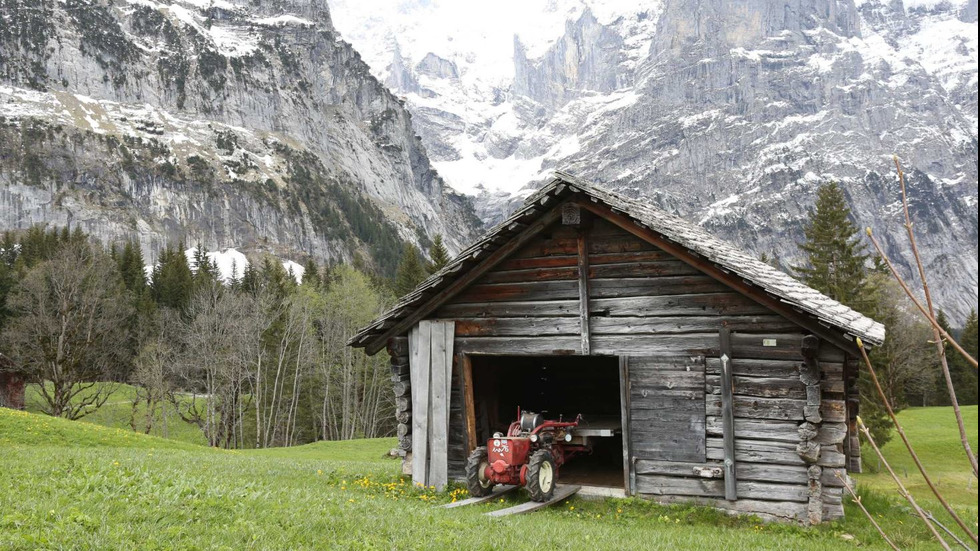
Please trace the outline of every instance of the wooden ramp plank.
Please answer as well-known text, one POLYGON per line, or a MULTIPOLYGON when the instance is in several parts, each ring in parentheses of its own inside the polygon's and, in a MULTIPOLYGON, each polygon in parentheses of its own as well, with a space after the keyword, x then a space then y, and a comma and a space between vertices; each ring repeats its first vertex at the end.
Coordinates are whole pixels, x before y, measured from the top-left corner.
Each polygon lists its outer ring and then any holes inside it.
POLYGON ((519 486, 513 485, 503 485, 495 487, 490 495, 479 497, 473 497, 452 503, 448 503, 440 507, 448 509, 488 502, 513 491, 520 487, 519 486))
POLYGON ((574 485, 558 485, 555 489, 552 499, 546 502, 539 502, 531 501, 512 507, 498 510, 486 513, 487 516, 496 517, 500 517, 526 513, 555 504, 565 499, 578 492, 582 486, 574 485))

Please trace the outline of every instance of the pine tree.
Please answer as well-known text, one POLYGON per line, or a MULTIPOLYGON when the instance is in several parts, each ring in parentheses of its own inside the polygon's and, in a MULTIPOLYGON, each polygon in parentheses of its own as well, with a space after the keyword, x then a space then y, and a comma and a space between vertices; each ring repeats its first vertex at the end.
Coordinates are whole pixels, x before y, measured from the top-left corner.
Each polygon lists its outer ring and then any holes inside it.
POLYGON ((430 249, 430 255, 431 261, 428 266, 428 271, 430 275, 442 269, 450 260, 447 250, 444 245, 442 235, 435 235, 432 246, 430 249))
POLYGON ((858 235, 858 227, 850 220, 851 212, 847 205, 843 189, 834 181, 819 188, 815 209, 810 211, 810 219, 804 229, 805 242, 798 244, 806 259, 805 264, 794 268, 804 283, 834 299, 859 311, 868 312, 875 306, 869 297, 867 261, 869 257, 865 252, 865 248, 858 235))
POLYGON ((423 280, 427 277, 427 272, 422 262, 417 248, 410 243, 406 243, 397 269, 394 284, 394 291, 398 296, 402 296, 412 291, 423 280))

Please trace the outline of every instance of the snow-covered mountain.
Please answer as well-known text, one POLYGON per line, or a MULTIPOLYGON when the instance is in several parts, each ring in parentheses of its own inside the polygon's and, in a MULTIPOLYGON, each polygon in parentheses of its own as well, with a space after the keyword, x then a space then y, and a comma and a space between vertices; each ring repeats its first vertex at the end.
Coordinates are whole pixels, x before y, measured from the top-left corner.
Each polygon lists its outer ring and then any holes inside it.
POLYGON ((244 251, 266 251, 285 257, 338 261, 360 260, 392 272, 404 240, 427 245, 430 238, 442 233, 453 250, 472 238, 480 225, 469 200, 448 188, 431 166, 404 105, 373 76, 356 51, 335 32, 325 0, 163 0, 0 0, 0 229, 23 228, 35 223, 74 224, 108 242, 137 237, 149 260, 167 243, 199 243, 213 251, 237 246, 244 251))
POLYGON ((873 227, 910 278, 911 254, 903 236, 892 154, 905 162, 920 243, 942 306, 960 321, 977 301, 977 0, 894 0, 815 0, 773 1, 673 0, 643 3, 623 0, 565 0, 477 3, 442 0, 330 0, 337 28, 362 54, 376 76, 404 98, 434 165, 453 187, 479 196, 477 208, 487 221, 497 220, 558 167, 673 210, 756 252, 775 256, 787 267, 796 261, 802 221, 819 185, 832 179, 844 184, 860 225, 873 227))

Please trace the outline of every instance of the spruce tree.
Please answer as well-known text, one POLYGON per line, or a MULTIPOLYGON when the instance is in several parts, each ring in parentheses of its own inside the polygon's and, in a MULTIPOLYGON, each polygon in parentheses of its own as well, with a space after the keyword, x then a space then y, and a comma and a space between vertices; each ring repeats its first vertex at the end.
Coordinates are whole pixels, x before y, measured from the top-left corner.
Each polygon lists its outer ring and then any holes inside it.
POLYGON ((444 245, 442 235, 435 235, 432 246, 430 249, 430 256, 431 260, 428 266, 428 271, 430 275, 442 269, 450 260, 448 252, 444 245))
MULTIPOLYGON (((798 245, 805 258, 805 264, 793 267, 804 283, 845 305, 873 317, 880 301, 880 292, 870 283, 869 270, 866 264, 869 258, 858 234, 858 228, 852 220, 843 189, 834 181, 819 188, 815 208, 810 210, 810 217, 804 228, 805 241, 798 245)), ((859 378, 860 407, 861 415, 875 440, 882 445, 891 438, 891 423, 885 406, 872 383, 869 374, 859 378)), ((873 364, 880 367, 887 364, 887 360, 873 350, 870 355, 873 364)), ((897 410, 900 405, 896 403, 891 406, 897 410)))
MULTIPOLYGON (((974 405, 978 403, 978 383, 977 370, 972 367, 960 353, 951 346, 947 345, 946 352, 951 379, 960 405, 974 405)), ((978 344, 978 324, 976 309, 972 309, 959 336, 958 342, 971 356, 976 357, 978 344)), ((943 402, 948 403, 948 392, 943 381, 943 395, 947 397, 943 402)), ((947 323, 944 327, 952 336, 947 323)))
POLYGON ((195 288, 206 288, 221 282, 221 275, 217 263, 208 256, 206 251, 199 242, 194 250, 193 257, 193 264, 192 269, 194 273, 195 288))
MULTIPOLYGON (((956 361, 958 377, 952 380, 957 384, 957 396, 963 396, 959 403, 964 404, 976 405, 978 401, 977 388, 977 372, 957 350, 951 350, 950 355, 956 355, 956 361), (961 395, 959 389, 963 389, 961 395)), ((966 319, 966 323, 960 336, 960 346, 976 359, 977 355, 977 310, 973 307, 966 319)))
POLYGON ((805 264, 794 268, 804 283, 832 298, 861 312, 869 312, 875 307, 869 295, 867 262, 869 258, 858 234, 858 228, 851 220, 851 212, 847 204, 843 190, 835 181, 819 188, 815 209, 811 210, 809 220, 804 228, 805 242, 798 244, 806 260, 805 264))
POLYGON ((142 253, 140 247, 131 241, 127 241, 121 252, 116 255, 116 259, 123 282, 128 290, 132 292, 136 297, 141 296, 145 293, 147 286, 147 281, 142 253))
POLYGON ((302 279, 302 284, 316 288, 320 287, 321 281, 320 271, 315 261, 311 258, 304 264, 304 271, 302 279))
POLYGON ((158 305, 182 310, 187 306, 194 291, 194 277, 184 252, 184 247, 182 243, 176 248, 166 248, 161 253, 159 263, 155 268, 151 277, 151 294, 158 305))
POLYGON ((420 257, 418 250, 413 244, 405 243, 402 254, 396 273, 394 284, 394 291, 398 296, 402 296, 410 292, 415 289, 419 283, 427 277, 427 272, 420 257))

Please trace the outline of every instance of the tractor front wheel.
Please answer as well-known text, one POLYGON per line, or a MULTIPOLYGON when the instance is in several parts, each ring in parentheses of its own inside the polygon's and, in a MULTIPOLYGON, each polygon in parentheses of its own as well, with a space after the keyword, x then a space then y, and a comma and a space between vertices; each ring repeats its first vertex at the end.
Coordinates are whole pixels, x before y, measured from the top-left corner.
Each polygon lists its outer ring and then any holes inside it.
POLYGON ((552 454, 547 450, 538 450, 532 454, 526 472, 526 487, 532 500, 538 502, 545 502, 551 499, 555 490, 557 469, 552 454))
POLYGON ((465 472, 468 490, 471 496, 476 497, 481 497, 489 495, 492 491, 494 484, 491 480, 486 477, 486 470, 489 465, 487 448, 484 446, 475 448, 468 458, 465 467, 465 472))

